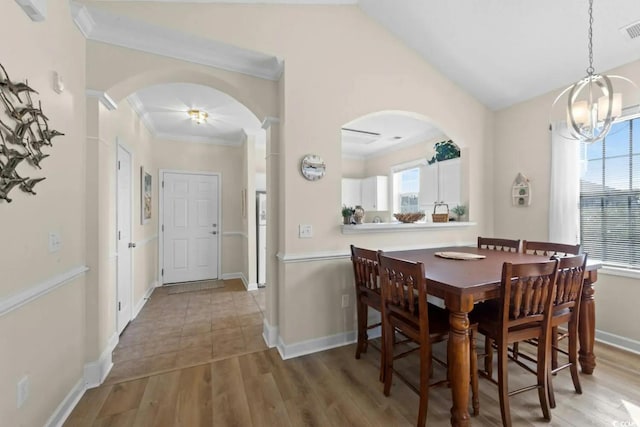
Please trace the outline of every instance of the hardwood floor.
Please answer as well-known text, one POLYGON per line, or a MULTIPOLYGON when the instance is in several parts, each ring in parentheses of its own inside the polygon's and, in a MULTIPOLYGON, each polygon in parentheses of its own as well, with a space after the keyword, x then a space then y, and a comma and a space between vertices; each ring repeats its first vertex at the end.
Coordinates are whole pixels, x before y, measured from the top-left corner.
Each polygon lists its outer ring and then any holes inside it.
MULTIPOLYGON (((114 368, 103 385, 87 391, 64 424, 68 427, 130 427, 154 426, 179 427, 222 426, 256 427, 305 426, 414 426, 417 418, 418 396, 404 383, 395 376, 390 397, 384 397, 379 379, 379 353, 371 348, 358 361, 354 358, 355 344, 283 361, 276 349, 266 349, 261 336, 261 312, 264 308, 264 293, 247 293, 239 282, 230 280, 225 288, 168 296, 165 288, 159 288, 138 317, 126 330, 114 354, 114 368)), ((549 423, 543 420, 536 392, 529 392, 510 398, 513 426, 635 426, 624 402, 640 407, 640 356, 596 343, 597 367, 594 375, 580 375, 584 394, 576 395, 568 372, 560 372, 553 380, 558 407, 552 411, 553 420, 549 423)), ((496 385, 480 379, 480 415, 471 419, 473 426, 496 426, 501 425, 496 385)), ((449 426, 450 390, 444 386, 430 389, 427 425, 449 426)), ((510 390, 531 384, 534 376, 512 364, 510 368, 510 390)), ((417 355, 412 355, 394 364, 407 376, 417 378, 417 355)), ((438 344, 433 350, 442 357, 447 345, 438 344)), ((436 365, 434 377, 442 378, 446 373, 436 365)))

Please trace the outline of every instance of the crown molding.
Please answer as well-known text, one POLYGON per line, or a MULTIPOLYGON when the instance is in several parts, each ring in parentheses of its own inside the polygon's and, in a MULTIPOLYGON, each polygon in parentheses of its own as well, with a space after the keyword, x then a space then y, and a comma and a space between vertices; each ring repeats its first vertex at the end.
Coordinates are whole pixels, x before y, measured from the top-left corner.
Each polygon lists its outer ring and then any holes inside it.
POLYGON ((147 129, 152 135, 156 136, 158 133, 142 103, 137 94, 133 93, 127 97, 127 100, 134 111, 147 129))
POLYGON ((272 124, 278 124, 280 123, 280 119, 278 117, 266 116, 262 122, 261 127, 266 130, 266 129, 270 128, 272 124))
POLYGON ((87 39, 172 58, 274 81, 279 80, 283 70, 283 61, 278 57, 237 47, 224 43, 151 24, 106 12, 97 8, 72 2, 72 13, 74 21, 82 33, 87 39))
POLYGON ((152 134, 156 139, 178 142, 183 142, 200 143, 224 146, 236 147, 240 147, 243 143, 240 141, 233 141, 216 138, 189 135, 168 133, 164 132, 156 132, 152 134))
MULTIPOLYGON (((123 2, 146 2, 169 3, 195 3, 228 4, 272 4, 295 5, 357 5, 359 0, 119 0, 123 2)), ((109 1, 107 0, 97 0, 100 1, 109 1)))
POLYGON ((99 102, 106 108, 110 111, 113 111, 117 109, 117 104, 106 92, 97 90, 87 89, 85 94, 89 97, 93 97, 98 98, 99 102))

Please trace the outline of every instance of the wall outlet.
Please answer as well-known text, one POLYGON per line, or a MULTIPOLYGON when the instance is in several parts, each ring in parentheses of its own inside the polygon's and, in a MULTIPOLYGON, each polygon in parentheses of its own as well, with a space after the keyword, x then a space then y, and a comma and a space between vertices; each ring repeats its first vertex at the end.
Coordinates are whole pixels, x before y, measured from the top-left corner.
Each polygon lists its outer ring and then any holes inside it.
POLYGON ((342 294, 342 308, 347 308, 349 305, 349 296, 348 294, 344 294, 343 296, 342 294))
POLYGON ((61 236, 59 232, 55 231, 50 231, 52 232, 49 232, 48 240, 48 244, 49 252, 51 253, 58 252, 61 248, 61 236))
POLYGON ((21 408, 26 402, 29 396, 29 378, 26 374, 18 381, 17 386, 17 408, 21 408))
POLYGON ((313 235, 313 230, 312 225, 299 225, 299 238, 311 238, 313 235))

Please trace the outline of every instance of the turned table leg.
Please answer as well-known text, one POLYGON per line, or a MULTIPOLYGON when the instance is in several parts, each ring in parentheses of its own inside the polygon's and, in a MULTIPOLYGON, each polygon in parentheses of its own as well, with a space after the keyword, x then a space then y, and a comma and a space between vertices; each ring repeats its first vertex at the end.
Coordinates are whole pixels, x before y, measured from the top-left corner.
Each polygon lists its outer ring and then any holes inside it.
POLYGON ((447 306, 450 310, 450 314, 449 318, 450 324, 448 347, 449 377, 452 396, 451 425, 454 426, 466 427, 470 425, 470 418, 468 410, 470 377, 469 324, 468 313, 474 305, 472 300, 466 304, 459 300, 457 301, 447 301, 447 306))
POLYGON ((592 374, 596 365, 595 356, 593 351, 595 338, 595 307, 594 290, 593 285, 597 279, 597 271, 589 271, 585 276, 580 306, 579 331, 579 340, 580 344, 579 357, 579 363, 584 374, 592 374))

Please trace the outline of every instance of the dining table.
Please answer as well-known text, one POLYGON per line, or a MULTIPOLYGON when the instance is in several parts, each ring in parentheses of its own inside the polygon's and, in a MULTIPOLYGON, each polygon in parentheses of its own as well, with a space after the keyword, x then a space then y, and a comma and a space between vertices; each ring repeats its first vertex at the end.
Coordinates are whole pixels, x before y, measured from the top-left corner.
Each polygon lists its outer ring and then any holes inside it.
MULTIPOLYGON (((452 396, 451 426, 470 426, 471 421, 468 409, 470 376, 469 314, 478 302, 499 298, 503 263, 507 262, 515 264, 544 261, 550 257, 522 253, 457 246, 452 247, 428 248, 385 252, 386 256, 424 263, 428 294, 442 299, 449 312, 449 337, 447 350, 448 354, 450 387, 452 396), (441 257, 453 252, 461 255, 456 259, 441 257), (475 254, 481 256, 472 258, 475 254)), ((600 261, 588 260, 586 269, 579 315, 579 363, 584 374, 592 374, 596 366, 594 353, 595 321, 595 303, 593 286, 597 279, 597 271, 601 266, 600 261)))

